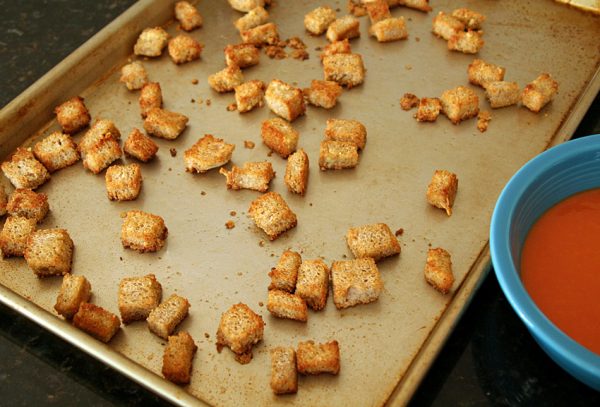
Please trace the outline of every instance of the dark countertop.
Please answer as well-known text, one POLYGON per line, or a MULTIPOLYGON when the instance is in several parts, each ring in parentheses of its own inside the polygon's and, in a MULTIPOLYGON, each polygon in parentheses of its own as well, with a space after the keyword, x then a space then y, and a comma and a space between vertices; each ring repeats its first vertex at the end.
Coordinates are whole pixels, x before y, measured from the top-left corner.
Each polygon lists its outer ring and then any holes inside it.
MULTIPOLYGON (((485 280, 410 403, 415 406, 558 405, 600 405, 600 394, 581 384, 564 372, 539 348, 507 302, 492 271, 485 280)), ((0 304, 0 392, 2 405, 86 405, 91 406, 114 405, 168 405, 155 395, 0 304)), ((0 0, 0 107, 5 105, 99 30, 135 2, 130 0, 0 0)), ((597 97, 576 132, 575 137, 600 133, 600 97, 597 97)))

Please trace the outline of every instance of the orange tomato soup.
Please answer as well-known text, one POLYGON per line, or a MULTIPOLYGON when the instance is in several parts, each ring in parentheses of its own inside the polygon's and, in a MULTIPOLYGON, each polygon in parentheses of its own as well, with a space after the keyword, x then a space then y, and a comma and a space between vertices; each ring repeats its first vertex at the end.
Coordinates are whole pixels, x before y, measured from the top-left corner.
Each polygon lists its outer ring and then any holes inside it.
POLYGON ((524 245, 521 258, 521 277, 526 289, 536 304, 549 319, 566 334, 585 347, 600 355, 600 188, 576 194, 557 204, 540 217, 529 232, 524 245))

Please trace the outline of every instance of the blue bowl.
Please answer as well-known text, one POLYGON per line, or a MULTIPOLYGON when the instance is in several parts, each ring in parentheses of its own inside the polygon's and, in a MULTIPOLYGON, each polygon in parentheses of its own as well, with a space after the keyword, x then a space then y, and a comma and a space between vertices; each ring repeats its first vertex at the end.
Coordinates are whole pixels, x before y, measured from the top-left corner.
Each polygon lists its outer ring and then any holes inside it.
POLYGON ((600 187, 600 134, 567 142, 550 149, 531 160, 516 173, 504 188, 496 204, 491 223, 490 246, 493 266, 501 287, 513 308, 525 324, 536 341, 553 360, 574 377, 596 390, 600 390, 600 356, 583 347, 560 330, 543 314, 526 291, 520 277, 520 261, 523 244, 528 232, 532 226, 543 213, 562 200, 578 192, 600 187))

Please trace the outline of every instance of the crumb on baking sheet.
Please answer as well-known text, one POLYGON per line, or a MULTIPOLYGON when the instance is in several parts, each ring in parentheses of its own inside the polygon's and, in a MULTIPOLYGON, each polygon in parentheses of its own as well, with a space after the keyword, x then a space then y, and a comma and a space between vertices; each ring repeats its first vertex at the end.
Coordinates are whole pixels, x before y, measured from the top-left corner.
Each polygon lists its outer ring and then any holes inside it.
POLYGON ((489 123, 491 120, 491 113, 488 111, 480 111, 477 117, 477 129, 482 133, 488 130, 489 123))
POLYGON ((211 106, 212 102, 211 99, 206 99, 206 104, 207 106, 211 106))
POLYGON ((194 79, 193 78, 191 82, 193 85, 197 85, 199 82, 199 80, 195 78, 194 79))
POLYGON ((261 301, 259 301, 258 305, 261 307, 265 306, 263 305, 265 304, 261 301))
POLYGON ((248 140, 244 140, 244 147, 248 149, 253 149, 255 147, 255 143, 252 141, 248 140))
POLYGON ((201 191, 201 195, 204 196, 206 195, 206 192, 205 191, 201 191))
POLYGON ((226 109, 228 111, 233 111, 237 110, 237 105, 236 103, 232 103, 228 105, 227 104, 226 109))
POLYGON ((399 229, 395 231, 395 236, 399 236, 403 235, 404 231, 404 229, 403 228, 399 228, 399 229))
POLYGON ((278 45, 271 45, 266 47, 265 48, 265 54, 272 59, 283 59, 287 57, 287 53, 285 52, 284 47, 282 47, 278 45))
POLYGON ((231 212, 230 210, 230 216, 236 216, 237 214, 237 212, 232 210, 231 212))
POLYGON ((416 95, 409 93, 405 93, 400 100, 400 105, 403 110, 407 111, 419 105, 419 99, 416 95))
POLYGON ((226 228, 229 229, 233 229, 235 227, 235 223, 234 222, 230 220, 225 223, 226 228))
POLYGON ((177 153, 177 152, 176 148, 170 148, 169 150, 171 157, 176 157, 177 153))

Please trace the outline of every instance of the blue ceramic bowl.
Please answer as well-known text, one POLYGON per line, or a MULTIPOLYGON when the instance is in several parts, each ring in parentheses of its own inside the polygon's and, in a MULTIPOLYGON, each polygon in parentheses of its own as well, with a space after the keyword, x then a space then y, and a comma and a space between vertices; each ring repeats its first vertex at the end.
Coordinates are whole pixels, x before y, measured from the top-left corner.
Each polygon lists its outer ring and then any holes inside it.
POLYGON ((600 356, 588 350, 569 337, 554 325, 535 304, 525 289, 520 278, 520 260, 522 247, 528 232, 537 219, 547 210, 562 200, 578 192, 600 187, 600 134, 567 142, 550 149, 531 160, 516 173, 504 188, 498 200, 492 217, 490 243, 492 262, 501 287, 513 308, 526 325, 534 338, 549 356, 564 369, 573 376, 596 390, 600 390, 600 356))

